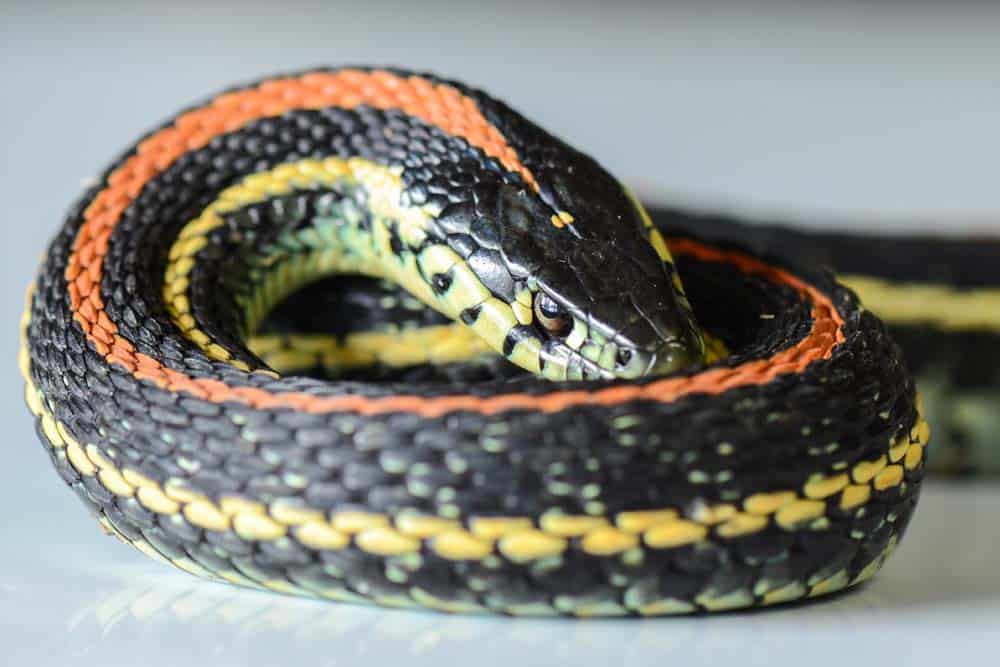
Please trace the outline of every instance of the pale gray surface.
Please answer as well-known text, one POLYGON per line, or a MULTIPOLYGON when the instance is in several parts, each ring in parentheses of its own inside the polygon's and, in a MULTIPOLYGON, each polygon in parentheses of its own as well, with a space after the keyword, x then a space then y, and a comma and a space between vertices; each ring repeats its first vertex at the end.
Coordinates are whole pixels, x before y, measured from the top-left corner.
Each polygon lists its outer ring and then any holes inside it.
POLYGON ((256 5, 180 2, 152 11, 145 3, 0 3, 0 192, 4 208, 2 302, 2 414, 7 455, 0 470, 0 503, 7 516, 0 544, 0 665, 321 665, 561 664, 807 664, 994 664, 1000 623, 1000 576, 994 570, 1000 537, 1000 493, 995 486, 930 485, 908 539, 871 587, 832 602, 771 613, 692 620, 573 623, 471 619, 375 610, 280 598, 207 584, 164 568, 104 537, 51 469, 35 440, 15 375, 15 322, 29 276, 68 203, 118 150, 169 112, 231 82, 317 63, 386 62, 431 69, 483 85, 595 155, 643 193, 692 201, 841 217, 862 214, 891 219, 890 229, 913 227, 909 214, 933 221, 940 212, 957 222, 926 227, 950 232, 997 229, 1000 89, 1000 7, 938 3, 852 4, 807 11, 792 4, 725 10, 617 3, 586 4, 564 16, 551 7, 529 2, 491 11, 443 2, 426 8, 280 2, 256 5))

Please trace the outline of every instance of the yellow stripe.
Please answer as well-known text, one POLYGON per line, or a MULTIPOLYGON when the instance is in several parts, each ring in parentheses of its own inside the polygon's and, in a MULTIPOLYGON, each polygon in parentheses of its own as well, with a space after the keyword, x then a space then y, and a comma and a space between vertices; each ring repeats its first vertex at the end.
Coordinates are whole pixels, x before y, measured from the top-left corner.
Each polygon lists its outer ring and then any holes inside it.
POLYGON ((857 275, 841 275, 839 279, 857 292, 865 306, 891 324, 927 324, 951 331, 1000 331, 1000 288, 977 288, 961 289, 945 285, 935 285, 912 283, 895 283, 883 279, 857 275))
POLYGON ((367 332, 349 334, 342 339, 322 334, 278 334, 252 336, 247 346, 270 367, 281 373, 288 373, 307 368, 318 366, 331 370, 369 366, 375 364, 393 367, 402 367, 420 364, 440 364, 466 361, 485 355, 494 355, 493 349, 471 329, 461 325, 443 324, 404 330, 395 333, 367 332))
POLYGON ((361 158, 329 158, 321 160, 307 160, 281 165, 272 170, 248 176, 240 183, 225 190, 196 218, 185 225, 169 251, 163 290, 164 301, 172 321, 210 357, 231 363, 248 371, 246 365, 233 359, 223 347, 210 344, 208 336, 195 328, 188 295, 190 273, 194 266, 194 257, 207 243, 206 235, 223 225, 223 216, 242 207, 299 189, 310 189, 344 182, 363 186, 369 195, 368 204, 373 213, 398 222, 400 234, 407 243, 415 244, 423 238, 431 210, 427 207, 403 207, 399 206, 403 185, 400 177, 401 169, 382 166, 361 158))

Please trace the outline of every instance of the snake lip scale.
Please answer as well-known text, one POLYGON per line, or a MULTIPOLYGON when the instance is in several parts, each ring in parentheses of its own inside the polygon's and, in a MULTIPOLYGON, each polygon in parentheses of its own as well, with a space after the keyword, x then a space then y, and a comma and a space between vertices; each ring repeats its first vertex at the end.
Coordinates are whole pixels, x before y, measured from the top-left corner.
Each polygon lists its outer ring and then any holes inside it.
POLYGON ((883 324, 828 273, 689 233, 662 233, 635 198, 601 166, 486 94, 456 82, 402 70, 352 67, 277 76, 228 91, 174 117, 131 147, 75 205, 50 246, 29 297, 20 359, 29 407, 56 469, 107 531, 151 556, 205 578, 284 593, 458 612, 579 616, 687 614, 778 604, 841 590, 870 578, 897 546, 918 499, 928 435, 912 380, 883 324), (251 341, 278 303, 321 278, 347 274, 380 278, 475 334, 468 343, 443 333, 441 359, 486 351, 525 371, 502 381, 367 381, 282 374, 251 341))

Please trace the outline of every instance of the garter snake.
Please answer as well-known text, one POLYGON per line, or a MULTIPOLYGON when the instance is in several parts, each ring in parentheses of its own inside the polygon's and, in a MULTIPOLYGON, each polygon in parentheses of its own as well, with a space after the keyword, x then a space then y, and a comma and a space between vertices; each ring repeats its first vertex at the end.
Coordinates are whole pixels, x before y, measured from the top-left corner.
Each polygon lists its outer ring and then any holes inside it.
MULTIPOLYGON (((74 206, 47 252, 26 308, 21 362, 28 404, 55 467, 108 532, 155 558, 209 579, 294 594, 461 612, 487 611, 515 615, 662 615, 762 606, 822 595, 865 581, 877 571, 901 538, 919 495, 928 432, 910 376, 883 324, 827 272, 684 231, 664 237, 638 202, 601 166, 494 99, 462 84, 401 70, 341 68, 277 77, 228 91, 178 115, 131 147, 74 206), (277 303, 326 275, 379 277, 474 333, 470 343, 419 341, 443 363, 489 350, 526 373, 460 381, 327 379, 278 372, 248 345, 277 303)), ((369 346, 367 355, 392 354, 386 339, 369 346)))

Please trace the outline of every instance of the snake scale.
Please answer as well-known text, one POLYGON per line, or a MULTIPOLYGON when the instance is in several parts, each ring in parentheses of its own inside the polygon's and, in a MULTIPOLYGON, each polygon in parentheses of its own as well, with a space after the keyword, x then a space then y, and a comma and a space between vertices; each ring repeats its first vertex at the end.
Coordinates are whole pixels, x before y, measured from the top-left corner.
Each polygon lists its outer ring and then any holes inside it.
POLYGON ((21 359, 27 402, 55 468, 107 531, 152 557, 208 579, 298 595, 459 612, 581 616, 686 614, 770 605, 828 594, 870 579, 897 546, 919 496, 929 432, 911 375, 885 324, 813 260, 789 261, 696 217, 662 211, 655 220, 603 167, 479 90, 421 73, 356 66, 279 76, 225 92, 172 118, 126 151, 72 209, 50 247, 28 299, 21 359))

